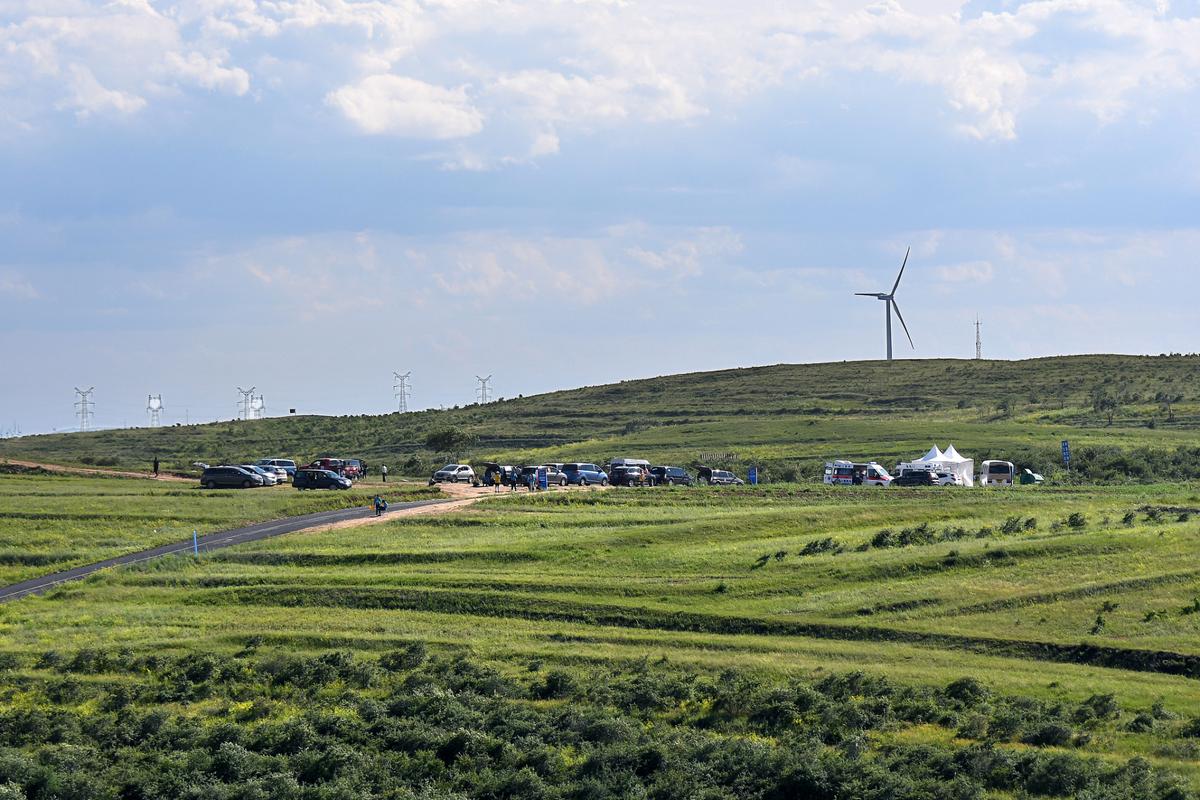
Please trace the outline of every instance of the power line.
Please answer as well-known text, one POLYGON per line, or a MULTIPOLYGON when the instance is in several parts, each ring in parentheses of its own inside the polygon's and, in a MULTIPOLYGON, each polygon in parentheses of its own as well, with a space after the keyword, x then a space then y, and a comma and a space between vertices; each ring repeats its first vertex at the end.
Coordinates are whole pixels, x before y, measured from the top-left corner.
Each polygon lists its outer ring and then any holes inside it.
POLYGON ((490 402, 492 396, 490 384, 493 375, 485 377, 475 376, 479 384, 476 391, 479 404, 485 404, 490 402))
POLYGON ((251 419, 253 393, 256 387, 252 386, 249 390, 245 390, 237 386, 237 390, 241 396, 241 400, 239 400, 239 412, 241 419, 246 420, 251 419))
POLYGON ((157 395, 149 395, 147 410, 150 416, 150 427, 158 427, 161 423, 161 413, 163 409, 161 394, 157 395))
POLYGON ((394 383, 393 390, 399 413, 408 413, 408 399, 411 395, 411 388, 408 383, 412 371, 402 374, 394 372, 394 383))
POLYGON ((76 414, 79 418, 79 431, 89 431, 91 418, 94 414, 94 402, 90 399, 94 390, 94 386, 84 391, 75 386, 75 392, 78 398, 75 403, 76 410, 76 414))

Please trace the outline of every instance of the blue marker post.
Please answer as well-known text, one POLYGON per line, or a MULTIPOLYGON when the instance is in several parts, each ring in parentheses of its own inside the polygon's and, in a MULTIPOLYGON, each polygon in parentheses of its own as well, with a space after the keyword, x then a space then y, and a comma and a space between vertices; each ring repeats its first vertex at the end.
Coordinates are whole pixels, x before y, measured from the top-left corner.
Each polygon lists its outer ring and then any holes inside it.
POLYGON ((198 539, 197 532, 195 529, 193 532, 193 544, 194 556, 198 558, 198 539))

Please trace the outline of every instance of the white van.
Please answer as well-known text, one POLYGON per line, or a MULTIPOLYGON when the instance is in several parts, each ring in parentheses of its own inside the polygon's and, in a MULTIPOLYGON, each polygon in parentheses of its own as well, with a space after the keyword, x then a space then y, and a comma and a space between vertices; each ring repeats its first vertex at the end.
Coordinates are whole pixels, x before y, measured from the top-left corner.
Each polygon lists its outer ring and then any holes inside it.
POLYGON ((827 462, 825 466, 824 483, 830 485, 868 485, 885 487, 889 485, 893 478, 882 466, 875 462, 871 462, 864 464, 841 460, 832 462, 827 462))
POLYGON ((979 478, 979 485, 984 486, 994 485, 999 486, 1012 486, 1016 475, 1015 465, 1011 462, 995 460, 984 460, 981 465, 981 470, 979 478))

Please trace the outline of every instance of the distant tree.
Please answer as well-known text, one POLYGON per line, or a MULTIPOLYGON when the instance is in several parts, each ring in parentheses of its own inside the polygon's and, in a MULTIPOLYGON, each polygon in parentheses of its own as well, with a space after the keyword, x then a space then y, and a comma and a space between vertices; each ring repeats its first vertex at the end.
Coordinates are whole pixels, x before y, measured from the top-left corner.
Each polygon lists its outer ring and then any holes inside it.
POLYGON ((1092 408, 1095 413, 1106 416, 1108 426, 1112 425, 1116 414, 1120 406, 1120 402, 1117 396, 1108 390, 1102 387, 1098 387, 1092 391, 1092 408))

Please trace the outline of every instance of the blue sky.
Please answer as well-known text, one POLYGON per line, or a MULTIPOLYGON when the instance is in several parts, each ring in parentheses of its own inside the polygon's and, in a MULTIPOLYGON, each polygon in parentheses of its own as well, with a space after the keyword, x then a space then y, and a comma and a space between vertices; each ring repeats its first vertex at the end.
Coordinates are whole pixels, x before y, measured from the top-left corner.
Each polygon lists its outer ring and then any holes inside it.
POLYGON ((880 304, 851 294, 888 288, 907 246, 914 248, 899 300, 918 348, 901 356, 970 357, 975 314, 983 318, 986 356, 1008 359, 1073 352, 1196 352, 1200 191, 1200 4, 1194 1, 780 3, 446 0, 440 2, 3 0, 0 15, 0 428, 36 432, 73 426, 73 386, 96 386, 97 426, 144 425, 147 393, 162 393, 167 421, 234 417, 238 386, 258 386, 269 412, 374 413, 392 408, 391 371, 412 371, 416 408, 471 402, 476 374, 493 373, 497 397, 666 373, 767 363, 876 358, 884 353, 880 304))

